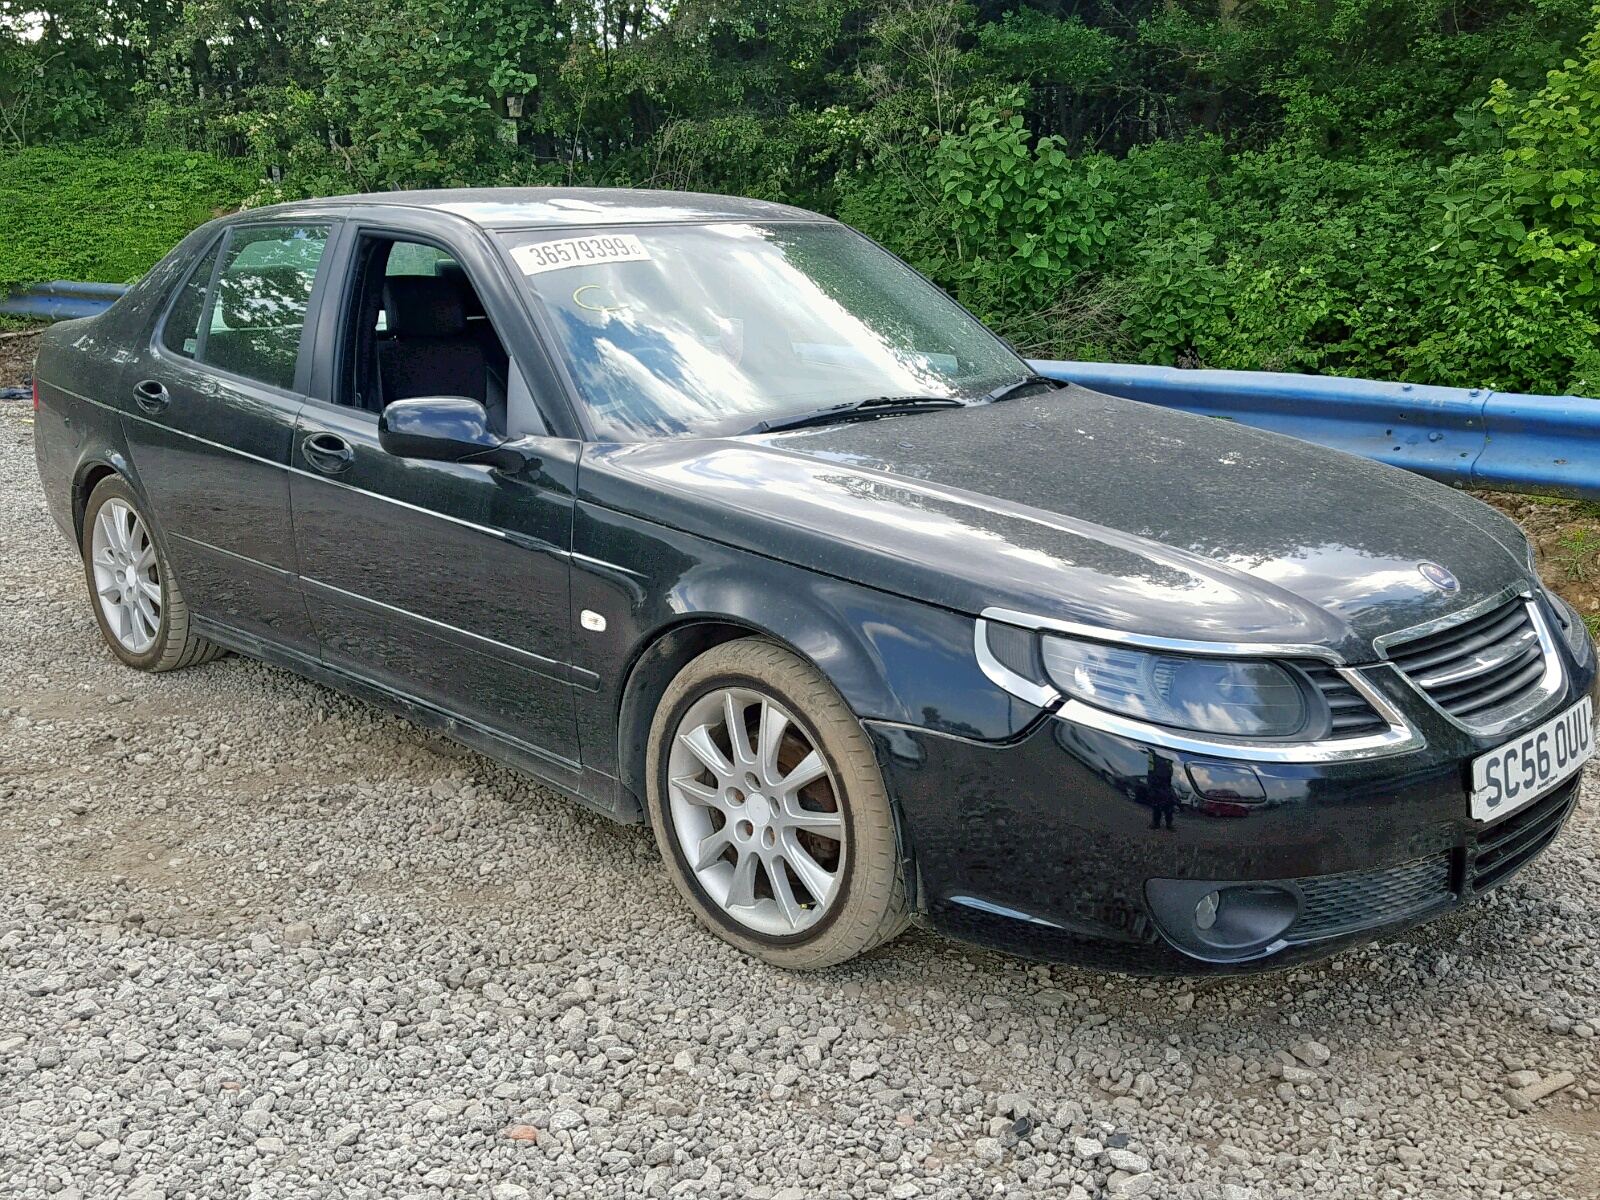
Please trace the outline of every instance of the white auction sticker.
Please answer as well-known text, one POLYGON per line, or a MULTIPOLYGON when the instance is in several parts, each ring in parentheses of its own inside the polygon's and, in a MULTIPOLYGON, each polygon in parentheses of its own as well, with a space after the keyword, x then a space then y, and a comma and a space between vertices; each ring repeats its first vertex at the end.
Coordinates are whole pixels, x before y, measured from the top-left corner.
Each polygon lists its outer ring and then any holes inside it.
POLYGON ((630 234, 586 235, 514 247, 511 254, 525 274, 533 275, 569 267, 631 261, 650 261, 652 257, 637 236, 630 234))

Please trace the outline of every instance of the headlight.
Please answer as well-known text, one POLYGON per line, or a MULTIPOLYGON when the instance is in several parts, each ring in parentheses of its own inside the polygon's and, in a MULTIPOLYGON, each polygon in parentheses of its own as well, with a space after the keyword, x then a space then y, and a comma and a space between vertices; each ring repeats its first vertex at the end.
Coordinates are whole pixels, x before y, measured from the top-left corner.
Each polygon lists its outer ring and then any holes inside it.
POLYGON ((1286 670, 1272 663, 1198 658, 1142 651, 1048 636, 1042 640, 1042 659, 1048 678, 1063 693, 1097 707, 1168 727, 1243 737, 1287 737, 1303 731, 1308 719, 1307 697, 1301 683, 1286 670))
POLYGON ((1587 665, 1593 650, 1593 644, 1581 615, 1567 602, 1552 590, 1545 587, 1544 596, 1556 618, 1558 630, 1580 666, 1587 665))

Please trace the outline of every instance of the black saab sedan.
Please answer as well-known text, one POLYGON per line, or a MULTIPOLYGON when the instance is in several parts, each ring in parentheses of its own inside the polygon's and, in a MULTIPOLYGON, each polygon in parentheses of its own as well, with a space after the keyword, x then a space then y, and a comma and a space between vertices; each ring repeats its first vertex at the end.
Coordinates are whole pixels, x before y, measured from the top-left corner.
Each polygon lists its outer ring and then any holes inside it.
POLYGON ((1310 444, 1051 382, 906 265, 838 222, 780 205, 677 193, 528 189, 359 195, 244 212, 198 228, 105 315, 52 328, 37 360, 37 462, 53 516, 81 552, 91 605, 112 653, 133 668, 162 672, 238 651, 393 707, 623 822, 650 821, 669 873, 702 923, 738 948, 788 968, 832 965, 893 938, 910 921, 1020 953, 1152 973, 1286 965, 1454 909, 1505 880, 1558 835, 1593 747, 1594 650, 1577 615, 1540 585, 1518 528, 1486 506, 1426 480, 1310 444))

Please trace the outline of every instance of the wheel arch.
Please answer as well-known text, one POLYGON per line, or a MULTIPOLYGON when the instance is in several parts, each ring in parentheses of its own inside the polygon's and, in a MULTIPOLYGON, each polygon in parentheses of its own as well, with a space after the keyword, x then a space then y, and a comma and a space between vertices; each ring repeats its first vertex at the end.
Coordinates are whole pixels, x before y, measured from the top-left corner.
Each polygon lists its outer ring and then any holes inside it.
POLYGON ((646 785, 646 767, 649 729, 659 702, 671 682, 690 662, 715 646, 744 637, 759 637, 783 646, 808 662, 812 661, 799 650, 759 626, 722 614, 689 614, 655 632, 638 650, 628 668, 618 701, 618 767, 623 790, 643 814, 646 785))
POLYGON ((77 545, 82 546, 83 524, 89 499, 96 487, 107 477, 117 476, 137 494, 141 494, 125 460, 118 455, 86 459, 80 463, 74 476, 71 497, 71 507, 74 533, 77 545))
MULTIPOLYGON (((862 717, 858 670, 840 670, 842 659, 871 653, 867 646, 856 646, 854 655, 847 653, 837 632, 819 639, 812 634, 803 640, 828 652, 829 662, 822 662, 803 645, 773 628, 725 613, 690 613, 654 632, 633 658, 621 690, 618 707, 618 769, 623 803, 634 806, 639 816, 646 816, 648 738, 659 701, 674 680, 691 661, 718 645, 750 636, 782 647, 813 668, 832 684, 858 719, 862 717), (840 684, 840 675, 857 678, 857 697, 840 684)), ((884 778, 905 885, 913 902, 918 892, 915 857, 901 803, 886 772, 884 778)), ((885 702, 882 696, 866 700, 875 708, 885 702)), ((876 665, 881 678, 882 663, 876 665)))

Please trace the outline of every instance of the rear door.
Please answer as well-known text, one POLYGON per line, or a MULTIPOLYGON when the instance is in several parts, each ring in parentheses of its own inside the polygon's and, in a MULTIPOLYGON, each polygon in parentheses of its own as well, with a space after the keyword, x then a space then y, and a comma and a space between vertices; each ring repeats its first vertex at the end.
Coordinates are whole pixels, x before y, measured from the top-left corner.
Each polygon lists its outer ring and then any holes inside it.
POLYGON ((303 331, 322 282, 321 266, 334 221, 231 225, 202 257, 176 295, 145 358, 125 379, 132 392, 124 417, 130 454, 189 603, 197 614, 241 632, 306 649, 314 648, 314 634, 300 593, 290 510, 288 475, 295 422, 304 399, 303 331))

